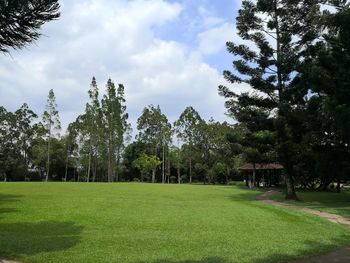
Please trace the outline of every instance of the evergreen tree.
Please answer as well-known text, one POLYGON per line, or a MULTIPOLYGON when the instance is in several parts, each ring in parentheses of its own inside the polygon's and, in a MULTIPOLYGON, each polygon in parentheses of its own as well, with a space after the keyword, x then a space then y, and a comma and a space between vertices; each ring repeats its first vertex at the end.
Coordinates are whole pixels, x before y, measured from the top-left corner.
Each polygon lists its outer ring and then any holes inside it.
POLYGON ((302 61, 313 55, 321 40, 317 40, 322 34, 318 21, 321 16, 319 1, 272 0, 259 0, 255 2, 244 0, 237 19, 238 34, 241 38, 253 44, 253 48, 246 45, 237 45, 231 42, 227 43, 228 52, 239 58, 232 63, 236 73, 225 71, 223 76, 231 83, 248 83, 255 92, 251 93, 236 94, 223 85, 219 87, 220 94, 228 99, 226 103, 230 114, 240 122, 244 123, 253 132, 267 131, 275 132, 278 157, 279 161, 284 165, 287 190, 286 198, 296 199, 294 186, 295 172, 293 168, 295 163, 295 157, 300 150, 299 146, 301 139, 295 128, 301 125, 298 121, 297 109, 305 103, 304 99, 309 87, 296 88, 298 79, 295 74, 301 71, 301 65, 302 61))
POLYGON ((117 170, 117 175, 116 179, 118 180, 118 172, 120 161, 120 157, 122 149, 124 145, 124 140, 130 130, 130 126, 127 121, 128 119, 128 114, 126 113, 126 109, 124 95, 124 86, 120 84, 117 90, 111 79, 109 79, 106 86, 107 88, 107 94, 103 96, 102 105, 103 123, 104 135, 106 139, 107 144, 106 148, 107 152, 108 166, 107 164, 108 172, 108 181, 111 182, 113 181, 117 170))
POLYGON ((57 135, 59 136, 60 135, 55 133, 60 131, 61 127, 58 110, 57 111, 57 107, 55 95, 53 90, 51 89, 49 93, 46 106, 46 110, 43 115, 43 124, 46 130, 47 140, 47 163, 46 176, 45 181, 47 182, 49 178, 50 170, 50 166, 51 144, 51 139, 57 135))
POLYGON ((27 44, 39 38, 40 34, 38 31, 44 23, 57 19, 60 15, 59 10, 60 6, 58 0, 2 0, 0 3, 0 52, 8 52, 10 48, 21 49, 27 44))

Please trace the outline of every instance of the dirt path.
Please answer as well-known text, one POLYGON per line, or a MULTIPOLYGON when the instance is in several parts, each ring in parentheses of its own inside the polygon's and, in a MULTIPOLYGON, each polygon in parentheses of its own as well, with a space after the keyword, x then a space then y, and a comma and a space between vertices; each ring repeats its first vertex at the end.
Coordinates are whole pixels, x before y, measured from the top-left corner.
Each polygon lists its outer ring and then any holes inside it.
MULTIPOLYGON (((271 205, 292 209, 298 211, 300 211, 314 215, 327 219, 331 222, 343 225, 348 228, 350 228, 350 219, 341 216, 304 207, 289 204, 275 201, 270 198, 278 192, 274 190, 270 190, 261 195, 257 197, 257 201, 258 200, 271 205)), ((311 257, 305 259, 289 262, 292 263, 350 263, 350 247, 347 247, 340 250, 323 255, 311 257)))

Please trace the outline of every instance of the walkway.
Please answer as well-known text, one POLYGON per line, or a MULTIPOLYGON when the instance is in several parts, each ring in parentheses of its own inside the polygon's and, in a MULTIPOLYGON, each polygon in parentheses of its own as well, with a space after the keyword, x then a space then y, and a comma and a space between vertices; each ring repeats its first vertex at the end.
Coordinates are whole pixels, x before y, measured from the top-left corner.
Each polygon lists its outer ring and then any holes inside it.
MULTIPOLYGON (((350 229, 350 219, 341 216, 304 207, 289 204, 275 201, 270 199, 278 191, 271 190, 257 197, 257 200, 261 201, 268 204, 280 207, 282 207, 315 215, 326 219, 331 222, 343 225, 350 229)), ((340 250, 323 255, 313 257, 295 261, 289 262, 292 263, 350 263, 350 247, 347 247, 340 250)))

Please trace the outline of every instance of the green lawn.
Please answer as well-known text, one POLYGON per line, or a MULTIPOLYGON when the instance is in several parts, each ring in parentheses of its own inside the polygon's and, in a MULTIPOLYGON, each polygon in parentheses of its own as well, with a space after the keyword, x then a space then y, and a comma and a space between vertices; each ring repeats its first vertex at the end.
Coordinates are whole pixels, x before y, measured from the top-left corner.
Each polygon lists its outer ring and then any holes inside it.
MULTIPOLYGON (((340 193, 328 192, 306 191, 298 192, 297 194, 300 201, 288 201, 288 203, 302 206, 319 210, 348 217, 350 217, 350 190, 345 190, 340 193)), ((272 197, 275 200, 280 201, 284 201, 284 194, 279 193, 272 197)))
POLYGON ((350 232, 344 228, 313 216, 267 205, 254 200, 258 193, 233 187, 213 186, 130 184, 17 183, 1 183, 0 188, 0 258, 18 259, 24 262, 62 263, 66 262, 83 263, 94 262, 147 263, 194 263, 281 262, 305 255, 320 253, 350 244, 350 232))

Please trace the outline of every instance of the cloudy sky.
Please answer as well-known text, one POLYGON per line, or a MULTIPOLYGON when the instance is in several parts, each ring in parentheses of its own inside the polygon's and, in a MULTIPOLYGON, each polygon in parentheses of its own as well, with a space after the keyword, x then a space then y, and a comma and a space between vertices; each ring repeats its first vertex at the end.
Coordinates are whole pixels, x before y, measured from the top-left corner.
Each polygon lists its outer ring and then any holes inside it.
POLYGON ((229 69, 232 59, 225 49, 225 42, 234 39, 235 31, 234 23, 236 14, 241 2, 236 0, 93 0, 61 0, 61 18, 57 21, 48 23, 42 29, 44 36, 24 50, 12 51, 10 55, 1 54, 0 65, 0 104, 13 111, 26 101, 40 116, 44 110, 48 90, 54 89, 63 126, 74 120, 83 111, 88 98, 87 94, 92 76, 96 76, 101 92, 104 92, 107 79, 112 78, 116 84, 124 83, 128 110, 133 127, 143 108, 150 104, 159 105, 170 120, 174 121, 187 106, 192 105, 206 119, 213 118, 220 121, 227 120, 225 116, 224 100, 216 94, 218 85, 225 83, 221 76, 224 69, 229 69))

